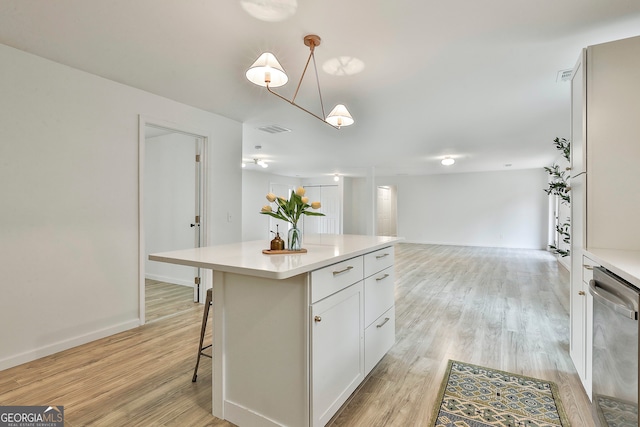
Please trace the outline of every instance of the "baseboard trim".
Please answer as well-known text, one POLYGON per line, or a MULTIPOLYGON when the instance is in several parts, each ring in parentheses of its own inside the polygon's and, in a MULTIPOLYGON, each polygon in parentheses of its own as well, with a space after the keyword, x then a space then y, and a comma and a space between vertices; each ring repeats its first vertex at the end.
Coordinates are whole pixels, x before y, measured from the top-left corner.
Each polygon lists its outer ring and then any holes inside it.
POLYGON ((56 353, 109 336, 140 326, 140 319, 137 318, 124 322, 99 330, 60 341, 15 355, 10 356, 0 360, 0 371, 10 368, 56 353))

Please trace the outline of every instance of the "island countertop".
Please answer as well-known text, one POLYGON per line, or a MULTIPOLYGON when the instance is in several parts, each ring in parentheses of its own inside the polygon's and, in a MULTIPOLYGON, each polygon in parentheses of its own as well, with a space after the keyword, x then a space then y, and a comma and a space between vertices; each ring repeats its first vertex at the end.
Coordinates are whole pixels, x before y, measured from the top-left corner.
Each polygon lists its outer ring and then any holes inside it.
POLYGON ((284 279, 308 272, 351 258, 392 245, 403 239, 397 237, 383 236, 349 235, 320 234, 316 235, 303 235, 303 246, 307 253, 281 255, 263 254, 261 250, 269 248, 269 242, 264 240, 252 241, 205 247, 158 253, 149 255, 150 260, 203 268, 219 271, 273 279, 284 279))

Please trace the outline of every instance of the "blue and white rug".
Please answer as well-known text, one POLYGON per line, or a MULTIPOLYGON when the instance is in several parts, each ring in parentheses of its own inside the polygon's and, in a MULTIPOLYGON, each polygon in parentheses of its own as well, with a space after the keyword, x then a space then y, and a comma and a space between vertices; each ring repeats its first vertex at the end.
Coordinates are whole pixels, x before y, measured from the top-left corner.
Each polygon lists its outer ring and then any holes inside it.
POLYGON ((431 425, 435 427, 497 427, 569 427, 570 425, 562 408, 557 387, 554 383, 537 379, 450 360, 439 394, 439 405, 437 405, 431 425))

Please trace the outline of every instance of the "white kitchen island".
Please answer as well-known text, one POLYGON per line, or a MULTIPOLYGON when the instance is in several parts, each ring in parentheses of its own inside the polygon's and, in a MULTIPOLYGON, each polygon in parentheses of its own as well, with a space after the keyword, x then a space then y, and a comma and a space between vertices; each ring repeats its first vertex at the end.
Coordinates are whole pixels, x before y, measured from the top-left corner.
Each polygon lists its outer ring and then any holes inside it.
POLYGON ((269 246, 265 240, 184 250, 150 255, 150 260, 207 268, 213 270, 213 415, 241 426, 324 426, 395 342, 393 244, 401 239, 394 237, 347 235, 304 235, 303 246, 308 253, 280 255, 266 255, 261 252, 269 246))

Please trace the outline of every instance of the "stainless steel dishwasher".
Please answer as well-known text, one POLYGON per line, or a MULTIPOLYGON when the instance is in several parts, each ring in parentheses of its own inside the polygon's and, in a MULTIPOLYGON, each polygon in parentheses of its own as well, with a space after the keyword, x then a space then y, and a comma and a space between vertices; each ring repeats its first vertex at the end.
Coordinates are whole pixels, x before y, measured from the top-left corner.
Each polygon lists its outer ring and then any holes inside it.
POLYGON ((639 427, 638 412, 638 402, 639 330, 638 313, 640 306, 640 291, 632 285, 602 267, 595 267, 589 289, 593 299, 593 381, 592 396, 595 425, 602 427, 639 427))

